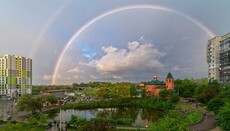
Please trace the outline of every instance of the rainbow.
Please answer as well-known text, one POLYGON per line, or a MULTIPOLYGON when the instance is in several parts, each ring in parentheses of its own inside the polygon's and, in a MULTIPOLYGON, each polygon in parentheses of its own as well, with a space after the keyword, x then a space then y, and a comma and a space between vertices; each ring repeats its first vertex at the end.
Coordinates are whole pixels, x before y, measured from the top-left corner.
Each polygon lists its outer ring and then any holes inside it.
POLYGON ((57 18, 63 11, 72 1, 73 0, 66 2, 64 3, 66 4, 61 5, 48 20, 43 27, 36 38, 35 39, 32 49, 30 53, 30 58, 34 58, 36 53, 38 49, 41 44, 40 43, 42 39, 45 35, 51 25, 54 23, 55 19, 57 19, 57 18))
POLYGON ((119 7, 121 8, 114 9, 104 13, 98 16, 91 20, 79 29, 69 40, 65 45, 65 46, 60 54, 60 55, 57 60, 57 62, 55 65, 55 66, 52 77, 51 84, 54 85, 56 81, 56 77, 60 66, 61 60, 62 62, 63 57, 67 50, 77 37, 86 29, 93 24, 107 16, 115 14, 121 12, 129 10, 140 9, 150 9, 163 11, 175 14, 184 18, 192 22, 193 23, 205 32, 211 37, 214 37, 215 35, 215 33, 213 32, 206 26, 197 20, 187 15, 172 9, 158 5, 130 5, 132 6, 119 7))

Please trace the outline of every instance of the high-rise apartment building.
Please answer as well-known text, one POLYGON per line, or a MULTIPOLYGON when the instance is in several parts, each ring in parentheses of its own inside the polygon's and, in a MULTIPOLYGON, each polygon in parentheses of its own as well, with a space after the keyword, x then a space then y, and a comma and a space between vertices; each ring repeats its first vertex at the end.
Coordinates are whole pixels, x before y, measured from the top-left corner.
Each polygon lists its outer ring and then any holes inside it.
POLYGON ((220 72, 219 74, 220 61, 219 56, 220 58, 220 52, 219 48, 220 44, 221 36, 217 36, 209 40, 208 41, 206 50, 207 60, 206 58, 208 65, 208 76, 209 80, 218 80, 219 82, 219 76, 220 72))
POLYGON ((227 34, 221 37, 220 44, 220 82, 223 83, 230 83, 230 33, 227 34))
POLYGON ((20 95, 31 93, 32 91, 32 60, 28 58, 20 56, 10 55, 2 55, 4 56, 0 56, 0 95, 4 95, 12 97, 22 96, 20 95))
POLYGON ((208 75, 209 80, 217 80, 222 83, 230 83, 230 33, 227 34, 222 36, 217 36, 209 40, 208 40, 206 52, 207 52, 208 73, 208 75))

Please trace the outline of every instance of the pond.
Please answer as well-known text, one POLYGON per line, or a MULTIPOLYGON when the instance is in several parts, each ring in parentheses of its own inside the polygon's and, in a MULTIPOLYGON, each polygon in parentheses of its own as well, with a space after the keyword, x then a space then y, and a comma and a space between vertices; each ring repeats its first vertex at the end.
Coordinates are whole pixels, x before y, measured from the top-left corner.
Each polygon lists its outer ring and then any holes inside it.
POLYGON ((76 115, 76 116, 84 118, 89 121, 90 119, 95 118, 101 118, 108 119, 119 120, 123 121, 128 119, 130 121, 131 119, 131 125, 135 126, 139 126, 144 127, 146 123, 157 121, 159 117, 163 116, 163 113, 159 111, 155 111, 150 109, 132 108, 128 108, 124 107, 122 108, 101 108, 86 110, 62 110, 54 116, 53 120, 57 121, 58 122, 64 123, 69 121, 70 120, 72 115, 76 115))

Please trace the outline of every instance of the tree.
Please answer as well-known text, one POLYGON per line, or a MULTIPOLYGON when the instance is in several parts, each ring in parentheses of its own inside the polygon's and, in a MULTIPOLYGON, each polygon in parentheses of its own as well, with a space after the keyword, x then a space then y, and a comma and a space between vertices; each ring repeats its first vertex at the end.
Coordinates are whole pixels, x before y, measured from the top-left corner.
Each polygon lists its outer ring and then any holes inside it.
POLYGON ((41 110, 43 106, 43 101, 41 101, 41 97, 37 96, 33 96, 30 94, 26 94, 22 96, 21 96, 17 104, 17 106, 18 110, 23 111, 28 111, 26 112, 30 111, 34 114, 37 110, 41 110))
POLYGON ((79 87, 79 84, 77 83, 73 83, 72 86, 75 90, 77 87, 79 87))
POLYGON ((86 121, 86 119, 84 118, 79 117, 74 115, 72 115, 70 121, 69 119, 68 125, 71 125, 69 126, 73 125, 74 129, 77 129, 77 126, 82 126, 86 121))
POLYGON ((130 84, 130 96, 132 96, 136 97, 138 94, 136 87, 133 83, 131 86, 130 84))
POLYGON ((45 114, 44 113, 40 113, 40 114, 32 116, 31 115, 28 119, 29 124, 34 125, 43 125, 47 123, 48 121, 48 120, 45 114))
POLYGON ((230 97, 230 85, 223 85, 221 88, 219 96, 220 98, 228 100, 230 97))
POLYGON ((175 88, 179 93, 180 96, 185 97, 189 97, 193 96, 194 92, 197 87, 197 84, 191 80, 187 79, 183 79, 185 80, 175 80, 175 88))
POLYGON ((159 93, 159 97, 163 99, 167 99, 165 98, 168 97, 170 92, 168 90, 164 89, 165 90, 161 90, 159 93))
POLYGON ((141 98, 145 98, 146 96, 146 89, 142 89, 141 92, 141 98))
POLYGON ((220 107, 222 107, 224 105, 224 101, 220 98, 216 97, 212 99, 208 102, 207 108, 210 110, 215 112, 213 113, 217 113, 220 107))
POLYGON ((230 102, 226 102, 225 106, 224 106, 221 108, 220 109, 218 115, 217 113, 218 122, 219 126, 224 130, 229 131, 230 129, 230 123, 229 125, 230 121, 230 118, 229 120, 230 116, 230 102))
POLYGON ((56 104, 57 102, 57 98, 53 95, 47 95, 46 97, 46 101, 51 103, 52 104, 56 104))
POLYGON ((205 103, 209 102, 209 101, 220 93, 220 84, 215 81, 211 81, 213 82, 209 82, 208 85, 202 85, 197 88, 195 92, 195 96, 197 100, 203 103, 205 103))
POLYGON ((110 89, 106 87, 102 87, 98 89, 97 88, 96 95, 99 97, 101 97, 105 99, 105 98, 109 98, 110 96, 110 89))
POLYGON ((169 100, 174 103, 177 103, 179 100, 179 95, 175 93, 172 93, 170 96, 169 100))

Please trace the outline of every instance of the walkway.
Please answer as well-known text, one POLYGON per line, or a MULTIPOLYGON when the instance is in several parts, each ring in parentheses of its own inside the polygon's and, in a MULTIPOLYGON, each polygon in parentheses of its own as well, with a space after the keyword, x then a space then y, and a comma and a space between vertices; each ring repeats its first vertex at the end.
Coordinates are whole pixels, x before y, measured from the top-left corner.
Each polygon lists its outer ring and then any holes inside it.
POLYGON ((208 111, 201 107, 196 107, 196 105, 194 102, 193 104, 181 103, 184 104, 192 108, 193 109, 200 111, 203 115, 203 117, 201 121, 200 122, 189 126, 189 130, 192 131, 205 131, 210 130, 215 131, 219 131, 221 130, 217 127, 217 123, 215 117, 215 116, 207 112, 208 111))
POLYGON ((143 127, 127 127, 119 126, 121 127, 117 126, 116 129, 129 130, 147 130, 147 128, 143 127))

